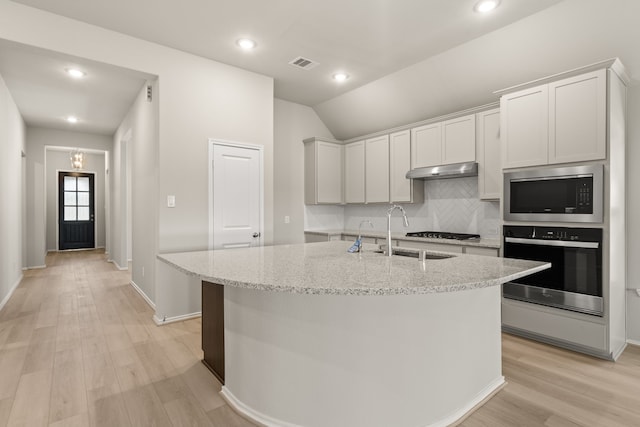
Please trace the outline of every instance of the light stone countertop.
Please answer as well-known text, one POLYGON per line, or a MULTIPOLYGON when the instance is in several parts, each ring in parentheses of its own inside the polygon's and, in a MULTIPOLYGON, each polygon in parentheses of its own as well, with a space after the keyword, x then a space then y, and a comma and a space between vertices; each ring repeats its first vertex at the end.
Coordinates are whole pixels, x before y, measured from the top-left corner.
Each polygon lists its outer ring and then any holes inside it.
POLYGON ((538 262, 483 256, 461 254, 445 259, 419 261, 414 258, 398 256, 388 257, 376 252, 377 246, 372 244, 363 244, 363 253, 348 253, 347 250, 353 243, 345 241, 257 247, 253 248, 163 254, 157 256, 159 260, 189 275, 196 276, 202 280, 224 285, 258 290, 306 294, 331 295, 402 295, 448 292, 493 286, 549 268, 551 264, 538 262))
MULTIPOLYGON (((499 239, 485 239, 487 238, 463 240, 414 237, 408 237, 403 233, 392 233, 392 239, 399 240, 445 244, 457 246, 466 246, 483 247, 496 249, 500 249, 501 243, 499 239)), ((334 236, 341 235, 358 236, 358 230, 343 230, 335 229, 319 230, 319 229, 304 230, 304 233, 326 236, 334 236)), ((365 230, 363 229, 361 233, 361 237, 378 238, 386 239, 387 232, 365 230)))

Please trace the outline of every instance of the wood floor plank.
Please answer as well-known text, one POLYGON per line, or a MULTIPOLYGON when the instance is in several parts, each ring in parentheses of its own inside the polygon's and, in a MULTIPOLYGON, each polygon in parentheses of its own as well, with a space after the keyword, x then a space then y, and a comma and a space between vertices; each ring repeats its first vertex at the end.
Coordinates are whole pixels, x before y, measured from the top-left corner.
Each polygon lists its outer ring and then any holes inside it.
POLYGON ((24 362, 23 373, 28 373, 46 369, 52 369, 54 360, 56 340, 56 326, 49 326, 35 329, 30 342, 24 362))
POLYGON ((7 426, 8 422, 14 399, 12 397, 10 398, 0 399, 0 426, 7 426))
POLYGON ((208 417, 206 413, 196 404, 190 399, 183 398, 164 403, 165 409, 174 427, 201 426, 207 426, 212 425, 212 421, 208 417))
POLYGON ((0 350, 0 371, 2 380, 0 382, 0 399, 10 398, 14 397, 20 381, 25 360, 29 348, 25 346, 24 347, 0 350))
POLYGON ((142 427, 146 426, 167 427, 171 427, 171 422, 160 400, 152 386, 148 385, 124 392, 123 396, 132 425, 142 427))
POLYGON ((59 421, 87 412, 87 402, 83 366, 82 348, 78 347, 73 349, 60 351, 56 352, 54 364, 53 378, 51 390, 50 409, 49 423, 53 423, 59 421))
POLYGON ((9 419, 8 426, 47 426, 49 415, 49 405, 51 390, 52 370, 43 370, 22 375, 16 393, 9 419))

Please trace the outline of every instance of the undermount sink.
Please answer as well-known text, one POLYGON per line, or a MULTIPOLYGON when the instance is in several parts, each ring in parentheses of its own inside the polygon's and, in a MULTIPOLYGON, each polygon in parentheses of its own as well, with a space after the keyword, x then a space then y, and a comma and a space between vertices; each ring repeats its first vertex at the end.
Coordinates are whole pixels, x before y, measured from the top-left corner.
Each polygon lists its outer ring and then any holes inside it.
MULTIPOLYGON (((394 256, 399 256, 415 258, 419 260, 435 260, 446 259, 454 257, 456 255, 450 255, 439 253, 434 253, 426 251, 427 250, 409 248, 393 247, 392 250, 394 256)), ((386 253, 382 248, 382 244, 380 249, 374 252, 379 253, 386 253)))

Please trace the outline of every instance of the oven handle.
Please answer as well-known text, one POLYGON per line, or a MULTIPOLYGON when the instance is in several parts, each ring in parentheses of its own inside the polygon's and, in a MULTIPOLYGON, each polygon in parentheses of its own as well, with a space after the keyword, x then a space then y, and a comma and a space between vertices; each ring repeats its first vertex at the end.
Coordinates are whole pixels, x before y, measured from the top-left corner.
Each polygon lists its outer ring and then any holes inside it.
POLYGON ((528 244, 533 245, 547 246, 568 247, 580 248, 595 249, 599 248, 599 242, 591 242, 569 241, 549 240, 535 239, 521 238, 505 237, 505 242, 510 243, 528 244))

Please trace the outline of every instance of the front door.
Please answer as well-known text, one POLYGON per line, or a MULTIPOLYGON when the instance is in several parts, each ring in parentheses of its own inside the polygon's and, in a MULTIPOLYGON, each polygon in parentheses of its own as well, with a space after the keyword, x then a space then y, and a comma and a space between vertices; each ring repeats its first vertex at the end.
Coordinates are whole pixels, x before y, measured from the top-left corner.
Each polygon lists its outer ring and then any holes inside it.
POLYGON ((59 250, 95 248, 94 220, 94 174, 75 172, 59 172, 59 250))
POLYGON ((252 148, 213 144, 213 249, 221 249, 261 246, 261 216, 262 212, 261 189, 261 163, 260 150, 252 148))

